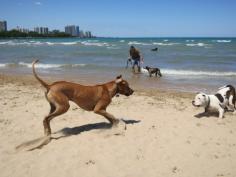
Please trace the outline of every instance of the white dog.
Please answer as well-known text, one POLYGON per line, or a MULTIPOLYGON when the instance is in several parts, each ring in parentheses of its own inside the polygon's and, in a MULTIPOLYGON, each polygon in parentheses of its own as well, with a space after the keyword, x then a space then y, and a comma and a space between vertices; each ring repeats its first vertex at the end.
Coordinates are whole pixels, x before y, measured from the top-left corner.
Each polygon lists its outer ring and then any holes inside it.
POLYGON ((225 107, 225 102, 224 97, 220 96, 222 95, 218 93, 214 95, 208 95, 204 93, 198 93, 195 97, 195 98, 192 102, 193 106, 198 107, 204 107, 205 109, 205 113, 209 111, 210 110, 215 111, 216 109, 219 113, 219 118, 221 118, 222 120, 223 116, 225 107))
POLYGON ((236 108, 235 104, 236 100, 236 96, 235 89, 232 85, 225 85, 227 86, 220 87, 217 93, 222 94, 220 95, 224 98, 226 107, 229 111, 233 111, 234 112, 236 108))

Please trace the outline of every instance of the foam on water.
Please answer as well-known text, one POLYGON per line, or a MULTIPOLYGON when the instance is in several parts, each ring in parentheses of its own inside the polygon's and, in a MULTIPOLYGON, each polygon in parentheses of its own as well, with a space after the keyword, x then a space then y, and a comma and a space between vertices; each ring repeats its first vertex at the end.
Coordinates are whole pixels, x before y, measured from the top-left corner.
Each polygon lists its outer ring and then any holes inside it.
POLYGON ((101 43, 102 42, 98 43, 100 42, 93 42, 89 41, 91 42, 87 41, 84 41, 80 43, 86 46, 100 46, 98 47, 107 46, 105 47, 111 46, 109 44, 105 42, 101 43))
POLYGON ((168 46, 177 45, 180 43, 165 43, 157 42, 153 42, 153 45, 168 46))
POLYGON ((153 45, 150 43, 145 43, 134 41, 130 41, 129 40, 128 45, 153 45))
POLYGON ((191 47, 195 46, 202 47, 209 46, 209 44, 201 43, 190 43, 186 44, 186 46, 190 46, 191 47))
POLYGON ((194 42, 196 40, 186 40, 186 42, 194 42))
MULTIPOLYGON (((45 69, 50 68, 57 68, 62 66, 59 64, 42 64, 40 63, 34 66, 37 68, 41 68, 45 69)), ((24 66, 30 68, 32 67, 32 63, 19 62, 18 65, 20 66, 24 66)))
POLYGON ((75 45, 79 43, 77 42, 46 42, 34 41, 24 42, 10 41, 6 41, 4 42, 0 42, 0 45, 4 45, 17 46, 23 45, 27 46, 42 45, 51 45, 49 46, 58 45, 75 45))
MULTIPOLYGON (((230 40, 216 40, 216 42, 221 43, 230 43, 232 41, 230 40)), ((213 41, 214 41, 214 40, 213 39, 213 41)))
MULTIPOLYGON (((222 76, 220 77, 227 76, 236 76, 236 72, 220 72, 216 71, 214 72, 200 71, 186 70, 182 70, 166 69, 161 69, 161 73, 163 74, 170 75, 174 75, 191 76, 222 76)), ((148 71, 142 67, 141 72, 144 73, 148 74, 148 71)))
MULTIPOLYGON (((52 68, 67 68, 80 67, 84 67, 89 65, 87 64, 81 64, 83 63, 79 64, 48 64, 38 63, 38 64, 34 66, 37 68, 47 69, 52 68)), ((5 68, 10 67, 25 67, 30 68, 32 67, 32 63, 20 62, 18 63, 0 63, 0 67, 2 68, 7 67, 5 68)))

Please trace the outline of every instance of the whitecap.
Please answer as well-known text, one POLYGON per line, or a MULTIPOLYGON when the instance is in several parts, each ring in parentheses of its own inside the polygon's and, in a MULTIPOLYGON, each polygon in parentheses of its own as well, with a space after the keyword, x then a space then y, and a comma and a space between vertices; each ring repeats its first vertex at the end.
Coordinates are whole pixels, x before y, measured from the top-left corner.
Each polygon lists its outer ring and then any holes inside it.
POLYGON ((6 67, 7 65, 8 64, 2 63, 0 63, 0 67, 6 67))
POLYGON ((158 42, 160 43, 154 42, 153 41, 153 45, 167 46, 178 45, 180 43, 164 43, 158 42))
POLYGON ((186 42, 194 42, 196 40, 186 40, 186 42))
POLYGON ((128 45, 153 45, 149 43, 144 43, 135 41, 129 41, 128 45))
POLYGON ((189 76, 187 75, 196 76, 236 76, 236 72, 222 72, 214 71, 210 72, 206 71, 201 71, 185 70, 177 70, 167 69, 163 69, 162 72, 163 74, 176 75, 184 75, 189 76))
MULTIPOLYGON (((62 66, 63 65, 57 64, 44 64, 38 63, 40 64, 36 64, 35 67, 37 68, 41 68, 45 69, 50 68, 58 68, 62 66)), ((32 63, 19 62, 19 66, 24 66, 30 68, 32 67, 32 63)))
POLYGON ((8 44, 12 41, 3 41, 5 42, 0 42, 0 45, 3 45, 8 44))
POLYGON ((62 43, 57 43, 55 44, 68 45, 75 45, 79 43, 75 42, 60 42, 62 43))
MULTIPOLYGON (((187 70, 183 70, 167 69, 161 69, 161 73, 167 75, 177 75, 182 76, 180 75, 185 76, 213 76, 211 77, 215 76, 219 77, 220 76, 224 77, 225 76, 236 76, 236 72, 222 72, 214 71, 210 72, 206 71, 201 71, 187 70)), ((147 74, 148 74, 148 71, 146 69, 142 68, 141 71, 142 73, 147 74)))
POLYGON ((87 46, 99 46, 100 47, 105 46, 109 46, 109 44, 104 42, 105 43, 93 42, 84 41, 80 43, 87 46))
POLYGON ((186 46, 192 46, 190 47, 194 46, 197 46, 201 47, 208 46, 208 44, 202 43, 188 43, 190 44, 186 44, 186 46))
POLYGON ((216 42, 221 43, 230 43, 232 41, 230 40, 216 40, 216 42))

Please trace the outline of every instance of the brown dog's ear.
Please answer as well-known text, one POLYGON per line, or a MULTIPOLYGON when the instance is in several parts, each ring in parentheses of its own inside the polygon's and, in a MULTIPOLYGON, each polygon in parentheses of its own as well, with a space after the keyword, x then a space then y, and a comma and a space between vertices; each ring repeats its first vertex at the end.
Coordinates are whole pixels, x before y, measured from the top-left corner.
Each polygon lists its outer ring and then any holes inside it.
POLYGON ((121 79, 122 77, 122 75, 120 75, 115 78, 117 79, 121 79))
POLYGON ((119 83, 122 81, 122 75, 118 75, 120 76, 117 76, 116 81, 114 82, 119 83))

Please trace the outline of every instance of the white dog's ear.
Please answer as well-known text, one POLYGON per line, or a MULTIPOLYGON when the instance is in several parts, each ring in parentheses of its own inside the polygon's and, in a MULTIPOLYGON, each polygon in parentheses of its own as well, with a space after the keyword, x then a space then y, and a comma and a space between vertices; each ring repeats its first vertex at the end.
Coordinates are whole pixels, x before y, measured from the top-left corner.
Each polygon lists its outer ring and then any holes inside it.
POLYGON ((121 75, 117 76, 117 77, 115 82, 118 83, 122 82, 122 75, 121 75))

